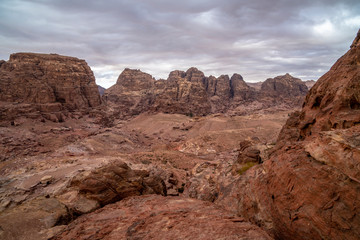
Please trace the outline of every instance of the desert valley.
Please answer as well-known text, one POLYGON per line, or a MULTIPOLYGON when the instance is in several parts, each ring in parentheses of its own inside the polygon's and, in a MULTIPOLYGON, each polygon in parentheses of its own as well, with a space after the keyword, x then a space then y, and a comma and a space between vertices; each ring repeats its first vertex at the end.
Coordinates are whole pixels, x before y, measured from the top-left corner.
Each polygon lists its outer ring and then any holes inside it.
POLYGON ((240 74, 208 76, 194 66, 184 71, 171 71, 168 78, 156 80, 151 75, 140 70, 126 68, 111 88, 99 90, 92 71, 85 60, 55 54, 13 53, 7 61, 0 62, 0 239, 9 240, 74 239, 300 239, 360 239, 360 35, 359 31, 349 50, 318 80, 305 82, 288 74, 269 78, 258 84, 246 83, 240 74))

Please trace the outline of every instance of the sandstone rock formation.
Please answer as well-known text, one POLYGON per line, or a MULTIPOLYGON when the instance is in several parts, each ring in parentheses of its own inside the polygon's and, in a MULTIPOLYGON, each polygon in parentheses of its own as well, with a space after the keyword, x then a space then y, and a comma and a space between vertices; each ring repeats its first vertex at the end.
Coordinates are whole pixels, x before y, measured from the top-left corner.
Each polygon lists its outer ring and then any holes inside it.
POLYGON ((76 190, 77 193, 76 200, 72 199, 67 205, 68 208, 80 214, 89 212, 96 207, 104 206, 110 203, 115 202, 130 196, 134 196, 144 194, 156 194, 167 195, 166 188, 164 181, 158 176, 150 176, 150 172, 143 170, 133 170, 125 163, 121 161, 113 161, 106 165, 96 169, 91 172, 86 172, 78 175, 73 178, 70 184, 70 191, 67 189, 63 195, 67 195, 68 192, 72 191, 76 190))
POLYGON ((170 73, 167 81, 164 81, 160 84, 156 84, 156 90, 154 100, 154 104, 150 109, 157 112, 159 111, 167 113, 179 113, 187 115, 208 115, 211 111, 211 107, 206 94, 206 90, 204 87, 203 82, 205 78, 204 74, 196 68, 189 68, 186 72, 180 71, 174 71, 170 73))
POLYGON ((52 54, 18 53, 11 55, 8 62, 2 61, 0 68, 0 97, 2 114, 2 118, 14 118, 18 115, 29 113, 33 113, 37 111, 44 112, 59 112, 65 109, 71 111, 97 106, 101 104, 101 100, 95 82, 94 76, 91 70, 84 60, 52 54), (14 106, 4 107, 9 104, 14 106))
POLYGON ((111 103, 118 112, 117 113, 118 117, 137 115, 142 112, 146 112, 153 101, 153 91, 155 84, 155 79, 153 79, 151 75, 142 72, 138 70, 125 69, 120 75, 118 79, 116 84, 105 91, 103 98, 106 103, 111 103))
POLYGON ((228 212, 221 209, 210 203, 192 199, 176 197, 165 197, 150 195, 151 196, 133 197, 105 207, 91 214, 80 217, 63 230, 64 231, 51 239, 55 239, 145 239, 246 239, 271 239, 266 233, 259 228, 244 221, 228 212))
POLYGON ((245 107, 251 111, 259 108, 250 105, 260 105, 259 109, 270 108, 280 104, 286 109, 300 106, 307 91, 307 88, 300 79, 294 78, 288 74, 271 79, 264 82, 261 90, 257 90, 247 85, 240 74, 234 74, 230 79, 228 75, 223 75, 217 78, 213 76, 207 77, 200 71, 196 68, 192 67, 185 72, 177 70, 170 73, 167 80, 154 80, 150 75, 137 70, 126 69, 120 75, 116 85, 106 90, 103 98, 114 111, 116 117, 121 117, 136 115, 143 112, 153 112, 176 113, 200 116, 207 115, 211 113, 224 113, 231 109, 234 114, 238 113, 243 114, 245 107))
POLYGON ((360 55, 360 30, 349 51, 336 62, 329 72, 320 78, 307 95, 302 111, 291 116, 281 132, 274 150, 269 159, 259 166, 251 168, 236 181, 224 188, 217 202, 228 209, 236 209, 238 214, 264 228, 278 239, 357 239, 360 235, 360 216, 357 211, 360 207, 360 177, 359 173, 360 159, 360 104, 359 63, 360 55))
POLYGON ((298 106, 302 104, 304 97, 308 91, 307 87, 304 82, 297 78, 292 77, 289 73, 285 74, 285 75, 267 79, 261 86, 260 95, 263 101, 267 101, 271 103, 275 102, 278 103, 284 103, 290 106, 298 106))

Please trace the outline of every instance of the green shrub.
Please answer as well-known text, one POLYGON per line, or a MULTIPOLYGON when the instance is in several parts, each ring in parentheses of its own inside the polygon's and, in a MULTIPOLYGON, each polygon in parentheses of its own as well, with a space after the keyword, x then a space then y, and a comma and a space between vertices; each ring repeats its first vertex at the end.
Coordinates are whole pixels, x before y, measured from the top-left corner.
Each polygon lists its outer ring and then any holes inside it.
POLYGON ((239 174, 241 175, 247 171, 247 170, 256 165, 258 164, 254 162, 248 162, 244 164, 238 171, 239 174))

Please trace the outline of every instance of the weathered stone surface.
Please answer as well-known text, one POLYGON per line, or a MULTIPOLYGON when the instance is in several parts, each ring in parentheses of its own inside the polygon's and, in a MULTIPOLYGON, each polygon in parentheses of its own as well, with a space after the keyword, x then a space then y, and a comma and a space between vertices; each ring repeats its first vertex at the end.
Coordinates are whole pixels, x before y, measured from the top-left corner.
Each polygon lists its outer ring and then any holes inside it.
POLYGON ((359 65, 360 53, 360 32, 348 52, 335 63, 328 73, 321 77, 307 95, 302 111, 292 115, 283 129, 274 150, 269 159, 257 167, 250 168, 241 178, 224 188, 216 202, 229 209, 237 209, 238 214, 256 224, 265 228, 278 239, 358 239, 360 232, 360 216, 357 211, 360 207, 360 152, 359 99, 360 87, 359 80, 360 72, 359 65))
POLYGON ((114 108, 117 116, 118 117, 130 116, 139 114, 139 113, 148 111, 149 107, 153 101, 153 93, 155 81, 150 74, 144 73, 139 70, 134 70, 126 68, 120 75, 115 85, 107 89, 104 94, 103 98, 108 105, 114 108))
POLYGON ((132 197, 105 207, 91 214, 80 217, 68 226, 64 231, 51 239, 160 239, 248 239, 271 239, 264 231, 257 227, 246 222, 210 203, 198 200, 176 197, 165 197, 150 195, 151 196, 132 197))
POLYGON ((157 88, 154 105, 150 108, 154 111, 159 112, 157 111, 168 113, 177 113, 189 115, 208 115, 211 111, 211 107, 207 97, 206 90, 203 84, 203 81, 205 77, 202 72, 195 68, 189 68, 186 72, 178 71, 174 71, 170 73, 168 80, 162 82, 163 86, 157 85, 160 88, 157 88))
POLYGON ((251 88, 243 79, 241 75, 234 73, 230 80, 231 89, 230 87, 230 93, 231 95, 234 99, 234 101, 243 101, 248 100, 252 98, 254 94, 254 89, 251 88))
POLYGON ((53 228, 59 225, 66 224, 73 218, 64 204, 60 203, 57 199, 53 198, 38 197, 21 205, 3 211, 0 215, 0 238, 6 240, 30 240, 47 239, 48 237, 47 232, 42 230, 46 229, 53 228))
POLYGON ((95 82, 94 76, 91 70, 84 60, 52 54, 18 53, 11 55, 9 61, 2 63, 0 69, 1 80, 0 83, 0 100, 7 102, 29 103, 42 104, 60 102, 66 109, 75 110, 81 108, 94 107, 100 105, 100 99, 95 82))
POLYGON ((304 82, 297 78, 292 77, 289 73, 285 74, 285 75, 267 79, 261 86, 260 94, 259 98, 264 102, 268 104, 285 104, 290 107, 302 106, 300 105, 304 102, 304 98, 308 91, 307 87, 304 82))
POLYGON ((117 84, 105 91, 104 99, 108 103, 117 111, 119 116, 130 116, 139 114, 143 112, 153 112, 176 113, 191 115, 206 115, 211 111, 204 86, 202 82, 204 77, 203 73, 195 68, 190 68, 186 73, 181 71, 175 71, 171 72, 167 81, 162 80, 156 81, 150 75, 137 70, 126 69, 120 75, 117 84))
MULTIPOLYGON (((83 198, 81 196, 85 197, 87 199, 97 202, 96 205, 101 206, 118 201, 126 197, 144 194, 157 194, 166 195, 166 187, 164 182, 159 176, 150 176, 149 172, 137 170, 137 171, 132 170, 126 163, 119 161, 114 161, 89 173, 87 172, 77 175, 72 181, 70 186, 78 192, 80 196, 78 201, 82 202, 83 198)), ((80 203, 75 202, 74 207, 80 203)))
POLYGON ((261 90, 262 92, 267 94, 268 95, 278 95, 292 97, 301 96, 305 96, 307 92, 307 88, 306 86, 300 79, 292 77, 289 73, 285 74, 285 75, 267 79, 261 86, 261 90))
POLYGON ((114 111, 117 117, 131 116, 146 112, 180 113, 181 114, 200 116, 207 115, 213 113, 227 113, 230 109, 233 115, 248 113, 252 113, 259 110, 275 107, 280 103, 284 109, 296 107, 301 105, 307 89, 300 79, 293 78, 290 75, 280 76, 273 79, 269 79, 263 83, 263 89, 259 91, 248 86, 239 74, 234 74, 230 79, 228 75, 223 75, 217 78, 213 76, 205 77, 204 73, 200 71, 196 68, 192 67, 185 72, 177 70, 170 73, 167 80, 159 80, 155 81, 150 75, 137 70, 126 69, 120 74, 117 84, 107 90, 103 98, 114 111))

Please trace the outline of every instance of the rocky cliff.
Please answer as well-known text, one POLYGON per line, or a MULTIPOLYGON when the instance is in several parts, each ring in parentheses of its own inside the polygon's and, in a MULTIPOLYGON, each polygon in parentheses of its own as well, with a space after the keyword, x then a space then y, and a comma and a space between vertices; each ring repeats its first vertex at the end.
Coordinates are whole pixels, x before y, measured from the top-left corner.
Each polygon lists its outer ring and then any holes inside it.
POLYGON ((329 72, 320 78, 307 95, 302 111, 292 114, 280 134, 276 145, 269 159, 259 166, 251 168, 237 180, 222 191, 218 203, 229 209, 236 209, 238 214, 266 229, 277 239, 357 239, 360 235, 360 216, 357 211, 360 207, 360 177, 359 173, 360 159, 360 68, 360 30, 349 51, 336 62, 329 72))
MULTIPOLYGON (((139 70, 126 69, 121 73, 117 82, 114 86, 105 91, 104 100, 115 110, 117 117, 131 116, 144 112, 153 112, 176 113, 191 115, 205 115, 213 113, 224 113, 231 109, 235 109, 238 107, 251 105, 253 101, 261 102, 261 108, 269 108, 281 104, 288 108, 299 107, 302 103, 304 97, 307 92, 307 87, 301 80, 293 77, 288 74, 271 79, 266 80, 263 84, 261 90, 257 90, 247 85, 240 74, 234 74, 231 78, 227 75, 222 75, 217 78, 213 76, 206 77, 204 73, 193 67, 184 72, 177 70, 170 73, 167 80, 154 80, 151 75, 144 73, 139 70)), ((234 114, 237 110, 232 110, 234 114)))
POLYGON ((11 55, 8 62, 2 61, 0 67, 0 100, 3 105, 14 103, 18 105, 24 104, 36 111, 46 112, 66 110, 73 111, 93 107, 100 105, 101 101, 92 71, 85 61, 72 57, 68 57, 55 54, 17 53, 11 55))
POLYGON ((304 96, 308 93, 308 89, 305 83, 300 79, 292 77, 289 73, 285 74, 285 75, 267 79, 261 86, 259 97, 264 102, 268 102, 268 104, 275 103, 284 103, 291 107, 300 106, 304 100, 304 96))

